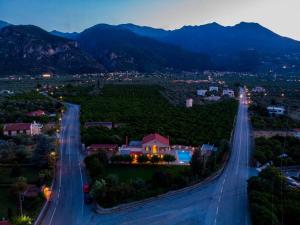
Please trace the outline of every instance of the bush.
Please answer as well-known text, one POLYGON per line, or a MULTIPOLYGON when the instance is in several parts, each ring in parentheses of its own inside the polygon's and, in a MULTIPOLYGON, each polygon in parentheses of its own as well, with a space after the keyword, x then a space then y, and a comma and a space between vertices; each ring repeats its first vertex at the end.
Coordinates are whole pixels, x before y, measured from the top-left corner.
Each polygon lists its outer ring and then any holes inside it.
POLYGON ((152 164, 156 164, 161 160, 157 155, 153 155, 150 160, 150 161, 152 164))
POLYGON ((138 162, 138 163, 142 164, 148 162, 149 160, 148 156, 143 154, 144 155, 139 155, 137 160, 138 162))
POLYGON ((166 154, 163 156, 163 160, 169 164, 170 162, 174 162, 176 159, 174 155, 166 154))
POLYGON ((95 155, 92 155, 85 158, 85 164, 89 173, 89 174, 93 179, 97 177, 102 177, 105 173, 105 167, 101 162, 95 155))

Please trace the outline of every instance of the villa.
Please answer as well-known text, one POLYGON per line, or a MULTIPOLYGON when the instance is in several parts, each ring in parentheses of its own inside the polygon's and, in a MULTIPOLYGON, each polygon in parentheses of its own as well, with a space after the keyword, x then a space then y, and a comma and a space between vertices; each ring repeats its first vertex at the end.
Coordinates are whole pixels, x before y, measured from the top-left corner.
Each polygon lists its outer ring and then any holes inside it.
POLYGON ((119 148, 119 153, 122 155, 132 155, 136 157, 139 155, 144 154, 148 155, 150 157, 154 156, 152 155, 157 155, 161 157, 165 154, 171 154, 171 150, 170 145, 169 138, 163 136, 157 133, 153 133, 146 136, 141 140, 143 141, 132 141, 127 145, 123 145, 123 146, 119 148))

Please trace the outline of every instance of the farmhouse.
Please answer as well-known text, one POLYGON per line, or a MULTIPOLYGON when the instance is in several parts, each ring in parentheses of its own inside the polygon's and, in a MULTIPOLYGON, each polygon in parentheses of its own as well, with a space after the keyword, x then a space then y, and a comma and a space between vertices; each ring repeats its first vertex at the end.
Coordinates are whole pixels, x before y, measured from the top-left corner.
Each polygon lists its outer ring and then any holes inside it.
POLYGON ((19 134, 31 135, 31 136, 35 135, 39 135, 43 126, 41 124, 34 122, 32 123, 13 123, 5 124, 3 128, 3 134, 6 136, 15 136, 19 134))

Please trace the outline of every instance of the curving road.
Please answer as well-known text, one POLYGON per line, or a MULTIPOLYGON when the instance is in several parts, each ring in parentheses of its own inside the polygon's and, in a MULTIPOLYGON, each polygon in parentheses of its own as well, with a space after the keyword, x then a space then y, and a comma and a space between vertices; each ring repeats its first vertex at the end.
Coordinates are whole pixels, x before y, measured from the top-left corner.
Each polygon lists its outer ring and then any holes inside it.
POLYGON ((189 191, 185 191, 158 199, 148 203, 118 212, 104 215, 100 215, 96 214, 83 203, 82 186, 84 178, 80 164, 81 157, 80 152, 79 121, 78 123, 79 111, 79 107, 71 104, 63 119, 62 125, 61 172, 57 171, 59 179, 55 187, 56 193, 48 211, 42 223, 44 225, 67 225, 76 224, 84 225, 106 225, 122 224, 131 225, 164 224, 169 225, 173 224, 196 225, 235 225, 250 224, 247 196, 247 180, 250 174, 249 162, 250 148, 250 135, 247 105, 243 104, 244 96, 240 101, 233 140, 233 146, 231 156, 227 166, 221 175, 214 180, 189 191))

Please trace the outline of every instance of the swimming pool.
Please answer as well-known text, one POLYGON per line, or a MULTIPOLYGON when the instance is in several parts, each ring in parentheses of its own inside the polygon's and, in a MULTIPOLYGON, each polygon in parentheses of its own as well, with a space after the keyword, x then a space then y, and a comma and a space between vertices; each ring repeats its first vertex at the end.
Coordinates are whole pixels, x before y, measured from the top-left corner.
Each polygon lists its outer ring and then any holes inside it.
POLYGON ((191 155, 190 151, 182 150, 176 150, 177 158, 178 162, 181 163, 189 163, 191 159, 191 155))

